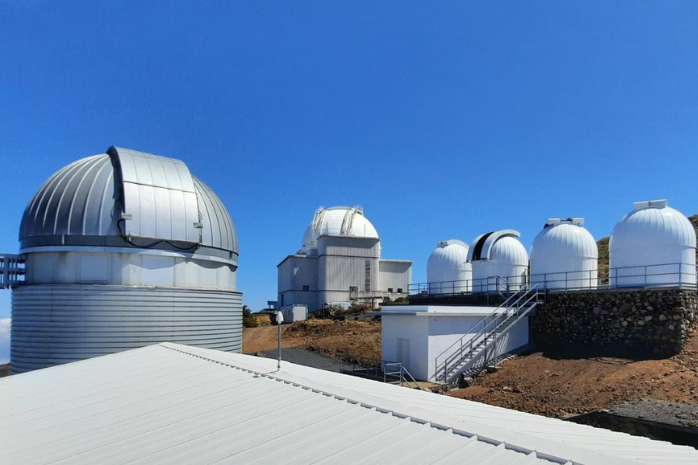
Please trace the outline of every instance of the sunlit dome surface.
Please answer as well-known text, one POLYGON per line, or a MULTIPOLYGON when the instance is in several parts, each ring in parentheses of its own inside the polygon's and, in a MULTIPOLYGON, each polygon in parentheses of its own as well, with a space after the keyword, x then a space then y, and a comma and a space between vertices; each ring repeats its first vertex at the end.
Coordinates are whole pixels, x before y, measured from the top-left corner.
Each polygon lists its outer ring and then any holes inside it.
POLYGON ((363 211, 360 207, 351 207, 339 206, 326 209, 321 207, 317 210, 313 219, 306 229, 303 236, 301 252, 306 253, 317 248, 317 239, 322 236, 342 236, 362 238, 372 238, 379 239, 378 232, 370 221, 364 216, 363 211))
POLYGON ((545 259, 555 259, 559 260, 563 257, 582 258, 598 258, 598 248, 595 240, 589 231, 579 225, 568 222, 561 222, 557 224, 547 225, 534 239, 531 249, 531 261, 545 259))
POLYGON ((695 256, 696 240, 695 231, 689 220, 680 212, 668 206, 666 199, 634 203, 634 210, 625 215, 616 225, 610 236, 609 248, 611 285, 626 286, 651 284, 656 285, 689 284, 695 286, 696 280, 695 256))
POLYGON ((666 201, 642 202, 637 203, 635 209, 624 216, 616 225, 611 234, 609 247, 616 250, 628 247, 655 247, 659 246, 680 247, 696 247, 696 235, 693 227, 685 215, 675 209, 668 206, 666 201))
POLYGON ((598 247, 591 233, 581 226, 584 222, 583 218, 549 218, 543 229, 535 238, 531 247, 530 265, 531 271, 531 282, 547 289, 574 288, 592 288, 597 286, 598 266, 598 247))
POLYGON ((438 282, 462 280, 466 279, 465 274, 471 272, 471 267, 467 260, 469 246, 465 243, 459 240, 451 240, 441 241, 430 255, 427 264, 427 282, 438 282))
POLYGON ((44 245, 62 245, 68 237, 74 241, 79 237, 80 245, 104 245, 105 238, 114 237, 146 238, 156 240, 190 243, 219 249, 237 254, 238 248, 236 232, 228 211, 215 193, 204 183, 192 175, 182 161, 125 149, 112 147, 108 152, 81 159, 59 170, 44 183, 34 196, 24 212, 20 228, 21 249, 44 245))

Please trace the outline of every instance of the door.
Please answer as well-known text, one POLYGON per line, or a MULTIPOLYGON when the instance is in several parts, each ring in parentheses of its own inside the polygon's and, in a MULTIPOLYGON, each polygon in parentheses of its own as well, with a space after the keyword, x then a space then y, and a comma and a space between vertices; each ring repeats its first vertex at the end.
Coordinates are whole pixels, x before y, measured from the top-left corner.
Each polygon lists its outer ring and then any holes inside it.
POLYGON ((405 368, 410 369, 409 365, 410 361, 410 349, 409 347, 410 343, 410 339, 398 338, 397 341, 397 362, 401 363, 405 368))

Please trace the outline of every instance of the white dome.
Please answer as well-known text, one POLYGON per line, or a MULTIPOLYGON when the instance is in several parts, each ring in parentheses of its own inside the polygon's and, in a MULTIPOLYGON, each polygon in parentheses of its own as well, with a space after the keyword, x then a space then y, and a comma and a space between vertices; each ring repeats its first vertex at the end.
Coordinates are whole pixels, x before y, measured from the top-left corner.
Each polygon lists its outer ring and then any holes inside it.
POLYGON ((340 206, 326 209, 321 207, 317 210, 313 219, 306 229, 303 236, 301 252, 306 253, 317 248, 317 239, 322 236, 343 236, 363 238, 372 238, 379 239, 378 232, 372 224, 364 215, 361 207, 344 207, 340 206))
POLYGON ((695 263, 696 233, 689 220, 680 212, 668 206, 666 200, 636 202, 634 210, 625 215, 616 225, 611 234, 609 244, 611 285, 628 286, 650 284, 696 284, 695 263))
POLYGON ((531 283, 545 289, 584 288, 597 287, 598 247, 593 237, 586 229, 581 226, 583 219, 572 218, 565 220, 550 218, 540 233, 536 236, 531 247, 531 283))
POLYGON ((479 235, 471 245, 468 256, 472 263, 473 281, 473 292, 507 291, 518 290, 526 281, 526 276, 528 265, 528 255, 525 248, 518 239, 520 232, 513 230, 502 230, 479 235))
POLYGON ((528 266, 528 255, 526 250, 522 243, 517 239, 513 237, 503 237, 494 244, 489 261, 516 266, 520 265, 524 266, 528 266))
POLYGON ((429 284, 429 294, 453 293, 470 291, 470 282, 472 278, 472 269, 471 265, 467 260, 469 246, 462 241, 454 239, 438 242, 436 248, 429 257, 427 264, 427 280, 429 284))

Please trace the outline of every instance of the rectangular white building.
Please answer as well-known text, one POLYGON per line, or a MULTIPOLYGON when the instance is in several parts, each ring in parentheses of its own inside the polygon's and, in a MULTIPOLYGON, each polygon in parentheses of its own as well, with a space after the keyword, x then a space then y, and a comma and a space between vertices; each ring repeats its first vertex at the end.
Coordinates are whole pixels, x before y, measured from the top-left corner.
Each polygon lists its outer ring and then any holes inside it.
MULTIPOLYGON (((438 369, 443 369, 443 361, 460 349, 461 344, 467 345, 474 336, 495 318, 503 315, 507 308, 419 305, 409 306, 387 306, 382 309, 382 359, 391 362, 400 362, 415 379, 436 382, 438 369)), ((489 355, 500 356, 523 348, 529 344, 529 334, 528 317, 524 317, 513 325, 500 339, 489 355)))

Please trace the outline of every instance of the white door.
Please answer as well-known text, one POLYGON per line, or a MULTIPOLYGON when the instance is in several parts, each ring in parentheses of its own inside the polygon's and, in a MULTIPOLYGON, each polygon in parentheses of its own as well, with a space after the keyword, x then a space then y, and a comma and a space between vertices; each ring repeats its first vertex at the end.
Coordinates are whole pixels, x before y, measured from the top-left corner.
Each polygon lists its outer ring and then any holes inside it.
POLYGON ((397 358, 398 358, 397 362, 399 362, 405 367, 409 370, 410 354, 409 346, 410 340, 402 338, 397 338, 397 358))

